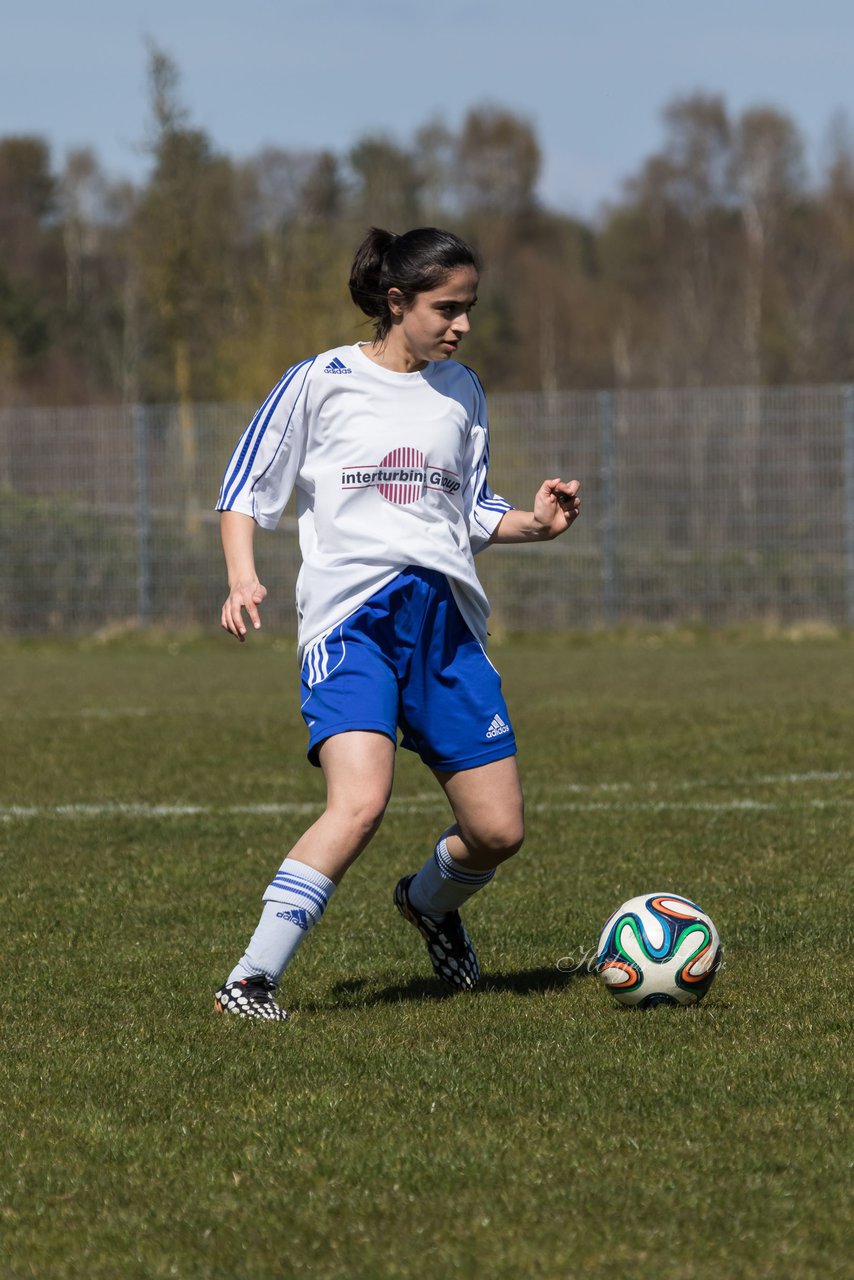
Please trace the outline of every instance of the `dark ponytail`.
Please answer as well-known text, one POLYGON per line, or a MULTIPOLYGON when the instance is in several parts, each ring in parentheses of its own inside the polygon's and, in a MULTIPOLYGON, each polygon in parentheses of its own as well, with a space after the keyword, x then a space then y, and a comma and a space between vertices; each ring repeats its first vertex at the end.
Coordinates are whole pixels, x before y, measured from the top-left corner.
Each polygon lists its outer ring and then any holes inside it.
POLYGON ((385 339, 391 327, 391 313, 388 302, 388 289, 395 288, 401 292, 405 304, 411 303, 417 294, 439 287, 449 274, 461 267, 480 268, 475 253, 463 240, 450 232, 431 227, 415 229, 400 235, 372 227, 357 251, 352 266, 349 284, 352 300, 363 312, 374 320, 377 340, 385 339))

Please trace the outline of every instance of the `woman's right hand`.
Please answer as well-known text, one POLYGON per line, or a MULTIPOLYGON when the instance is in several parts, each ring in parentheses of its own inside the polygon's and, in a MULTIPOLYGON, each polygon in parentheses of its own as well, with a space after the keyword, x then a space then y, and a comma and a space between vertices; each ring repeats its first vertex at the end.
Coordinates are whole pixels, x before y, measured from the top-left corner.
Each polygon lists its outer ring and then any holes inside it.
POLYGON ((243 615, 244 608, 255 630, 260 629, 261 623, 258 607, 266 597, 267 590, 256 577, 250 581, 234 583, 222 608, 221 626, 241 642, 245 641, 247 630, 243 615))

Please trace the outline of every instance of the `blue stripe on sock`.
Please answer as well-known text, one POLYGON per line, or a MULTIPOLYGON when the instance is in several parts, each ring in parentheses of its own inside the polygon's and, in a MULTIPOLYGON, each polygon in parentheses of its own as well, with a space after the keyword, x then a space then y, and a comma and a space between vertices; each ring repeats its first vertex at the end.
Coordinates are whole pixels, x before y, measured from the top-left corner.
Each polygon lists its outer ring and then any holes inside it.
POLYGON ((290 873, 278 871, 273 879, 281 887, 286 887, 292 889, 296 893, 304 895, 324 908, 327 904, 328 896, 319 887, 290 873))
POLYGON ((460 867, 452 858, 448 852, 444 840, 441 840, 434 850, 434 857, 437 863, 441 876, 445 879, 450 879, 470 886, 477 885, 484 885, 490 881, 495 874, 495 868, 485 872, 470 872, 460 867))
POLYGON ((300 897, 319 908, 322 915, 328 903, 328 896, 317 886, 290 873, 279 871, 273 879, 268 889, 278 889, 288 892, 288 894, 300 897))

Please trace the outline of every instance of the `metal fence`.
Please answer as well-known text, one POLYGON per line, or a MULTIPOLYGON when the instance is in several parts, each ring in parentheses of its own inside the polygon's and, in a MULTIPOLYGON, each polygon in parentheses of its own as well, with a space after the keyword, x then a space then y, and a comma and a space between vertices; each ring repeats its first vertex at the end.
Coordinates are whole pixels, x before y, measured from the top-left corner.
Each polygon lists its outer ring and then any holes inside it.
MULTIPOLYGON (((583 482, 584 514, 569 536, 547 546, 490 548, 477 562, 493 606, 493 629, 523 630, 622 624, 699 622, 714 626, 746 621, 854 623, 854 387, 829 386, 495 395, 491 398, 492 486, 511 501, 526 507, 543 477, 578 477, 583 482)), ((0 628, 10 634, 83 633, 121 625, 216 626, 225 583, 214 504, 222 469, 254 406, 222 405, 0 410, 0 628)), ((299 560, 295 520, 286 515, 275 534, 258 533, 258 569, 270 592, 264 616, 269 626, 293 633, 293 591, 299 560)))

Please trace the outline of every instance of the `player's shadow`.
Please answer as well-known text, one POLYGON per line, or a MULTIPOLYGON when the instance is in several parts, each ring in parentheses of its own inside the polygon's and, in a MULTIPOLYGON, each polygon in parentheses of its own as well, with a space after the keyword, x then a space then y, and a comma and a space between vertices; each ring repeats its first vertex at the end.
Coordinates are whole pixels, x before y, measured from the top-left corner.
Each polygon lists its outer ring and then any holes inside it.
MULTIPOLYGON (((437 978, 414 978, 372 990, 369 979, 355 978, 336 983, 332 989, 333 1000, 338 1007, 359 1007, 415 1001, 439 1001, 457 997, 460 993, 449 987, 437 978)), ((584 964, 563 971, 555 966, 500 973, 491 972, 482 976, 477 991, 478 995, 509 991, 520 996, 524 996, 562 989, 595 971, 584 964)))

